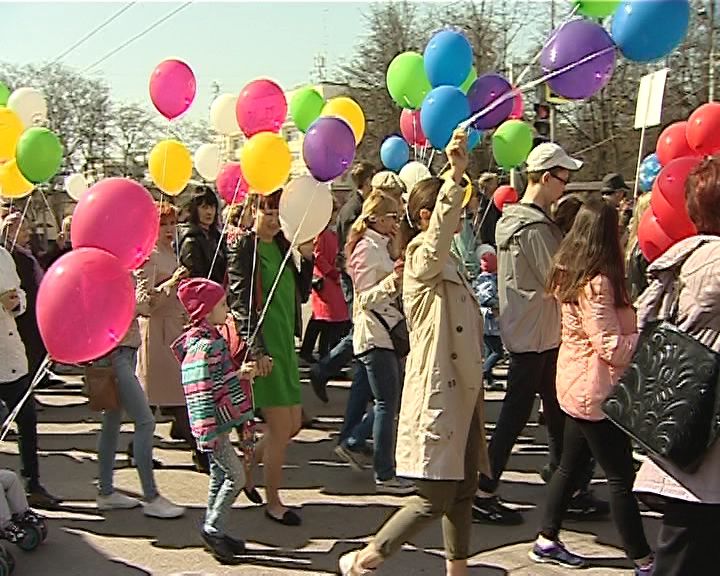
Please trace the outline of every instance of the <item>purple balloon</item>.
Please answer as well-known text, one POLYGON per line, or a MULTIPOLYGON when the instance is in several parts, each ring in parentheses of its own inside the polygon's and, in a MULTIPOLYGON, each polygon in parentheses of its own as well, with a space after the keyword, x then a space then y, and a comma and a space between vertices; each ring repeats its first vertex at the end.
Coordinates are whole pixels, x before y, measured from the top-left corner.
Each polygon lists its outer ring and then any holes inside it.
POLYGON ((567 99, 585 99, 595 94, 607 84, 614 71, 616 55, 613 41, 607 31, 600 25, 588 20, 580 19, 571 21, 555 30, 551 39, 543 49, 540 62, 545 73, 553 72, 578 62, 593 54, 599 55, 552 78, 548 82, 553 91, 567 99))
POLYGON ((303 158, 312 176, 319 182, 328 182, 338 177, 350 168, 355 156, 356 145, 353 131, 349 125, 341 119, 334 117, 321 117, 314 122, 307 131, 303 143, 303 158))
MULTIPOLYGON (((467 94, 472 113, 474 114, 484 109, 504 94, 512 90, 512 86, 502 75, 495 73, 487 73, 477 78, 470 88, 467 94)), ((508 119, 513 110, 514 98, 509 98, 479 118, 473 123, 474 127, 480 130, 487 130, 498 126, 508 119)))

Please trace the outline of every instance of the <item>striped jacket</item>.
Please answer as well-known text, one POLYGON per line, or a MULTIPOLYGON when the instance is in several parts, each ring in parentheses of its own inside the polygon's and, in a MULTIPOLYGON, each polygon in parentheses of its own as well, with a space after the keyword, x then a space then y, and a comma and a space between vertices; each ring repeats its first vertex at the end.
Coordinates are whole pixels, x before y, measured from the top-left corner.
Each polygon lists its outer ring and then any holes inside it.
POLYGON ((175 355, 181 363, 182 381, 192 431, 200 450, 212 451, 218 437, 253 418, 250 381, 240 381, 234 369, 226 343, 217 330, 206 322, 197 326, 193 326, 173 343, 172 347, 175 355))

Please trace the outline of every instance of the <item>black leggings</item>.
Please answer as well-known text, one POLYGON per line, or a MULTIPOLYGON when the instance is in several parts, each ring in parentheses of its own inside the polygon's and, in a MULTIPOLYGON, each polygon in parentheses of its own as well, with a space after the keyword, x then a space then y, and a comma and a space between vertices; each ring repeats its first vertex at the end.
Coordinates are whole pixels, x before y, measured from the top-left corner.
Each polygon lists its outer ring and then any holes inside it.
POLYGON ((551 480, 541 534, 552 540, 557 540, 564 515, 578 481, 592 456, 598 461, 608 480, 612 516, 626 552, 630 559, 637 560, 647 557, 651 552, 647 542, 637 502, 632 492, 635 475, 630 438, 608 420, 588 421, 567 416, 565 421, 564 440, 560 465, 551 480))

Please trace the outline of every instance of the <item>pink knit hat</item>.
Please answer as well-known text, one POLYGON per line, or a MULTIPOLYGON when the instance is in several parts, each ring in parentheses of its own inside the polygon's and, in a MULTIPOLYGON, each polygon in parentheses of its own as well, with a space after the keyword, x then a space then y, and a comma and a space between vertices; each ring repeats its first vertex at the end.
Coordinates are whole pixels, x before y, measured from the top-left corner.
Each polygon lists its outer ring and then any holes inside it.
POLYGON ((211 280, 203 278, 194 278, 187 280, 183 280, 178 287, 178 298, 185 308, 193 323, 197 323, 205 319, 222 299, 225 295, 225 291, 222 286, 211 280))

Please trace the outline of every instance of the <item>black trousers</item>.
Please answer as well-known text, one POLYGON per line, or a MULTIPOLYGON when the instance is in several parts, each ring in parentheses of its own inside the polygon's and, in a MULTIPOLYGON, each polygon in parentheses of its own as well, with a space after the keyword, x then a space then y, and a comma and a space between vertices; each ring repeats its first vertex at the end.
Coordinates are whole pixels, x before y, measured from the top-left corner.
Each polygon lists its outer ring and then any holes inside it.
POLYGON ((699 504, 673 499, 666 499, 663 521, 658 538, 655 559, 654 576, 686 576, 718 573, 718 568, 720 561, 720 550, 718 546, 718 534, 720 530, 720 504, 699 504))
MULTIPOLYGON (((22 463, 22 476, 27 479, 31 489, 37 486, 39 482, 39 469, 37 449, 37 419, 34 397, 32 393, 19 412, 15 421, 17 425, 19 433, 18 445, 22 463)), ((19 403, 31 383, 33 375, 31 374, 12 382, 6 383, 0 383, 0 398, 4 401, 11 412, 19 403)))
POLYGON ((311 355, 319 336, 319 357, 324 358, 350 330, 350 321, 334 322, 319 320, 313 318, 308 323, 301 348, 301 353, 306 356, 311 355))
POLYGON ((549 539, 557 540, 563 518, 578 481, 593 455, 604 471, 608 481, 612 516, 629 559, 638 560, 650 555, 650 548, 647 542, 637 501, 632 491, 635 475, 632 456, 631 442, 628 436, 608 420, 594 421, 583 420, 567 416, 565 421, 564 440, 561 462, 550 483, 541 533, 549 539))

